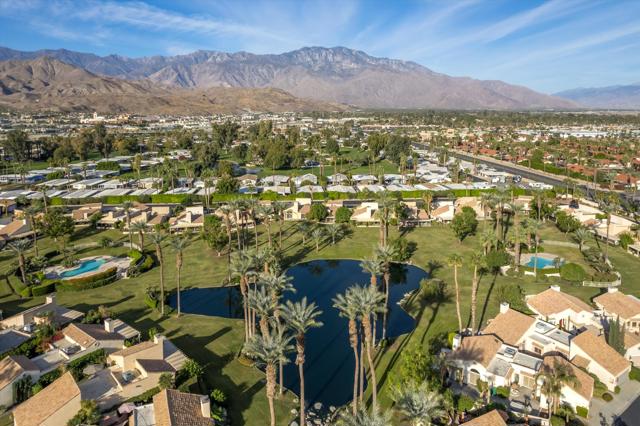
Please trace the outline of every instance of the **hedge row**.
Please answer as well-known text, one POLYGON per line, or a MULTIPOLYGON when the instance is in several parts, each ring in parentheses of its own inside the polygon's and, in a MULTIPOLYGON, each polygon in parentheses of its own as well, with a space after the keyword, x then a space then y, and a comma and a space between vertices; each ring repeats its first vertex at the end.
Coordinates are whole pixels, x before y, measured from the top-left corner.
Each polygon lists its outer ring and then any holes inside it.
POLYGON ((57 289, 64 291, 77 291, 99 287, 112 283, 117 277, 117 267, 112 267, 105 271, 86 277, 79 278, 61 281, 57 283, 57 289))
MULTIPOLYGON (((101 202, 108 204, 121 204, 125 201, 135 201, 143 203, 176 204, 187 205, 193 203, 205 201, 205 197, 192 194, 156 194, 150 196, 146 195, 136 196, 129 195, 119 196, 111 196, 100 198, 66 199, 54 196, 50 201, 50 205, 56 206, 73 205, 101 202)), ((265 192, 258 194, 228 194, 212 193, 209 198, 211 202, 226 202, 239 198, 257 198, 264 201, 284 201, 304 197, 311 197, 315 200, 366 199, 375 198, 376 194, 371 192, 358 192, 353 194, 329 191, 320 193, 301 193, 286 195, 281 195, 274 192, 265 192)), ((473 189, 469 190, 462 189, 458 190, 438 191, 430 191, 435 197, 456 198, 466 196, 479 196, 484 193, 495 192, 495 189, 473 189)), ((393 192, 398 197, 404 199, 421 199, 427 191, 415 190, 411 191, 393 192)), ((513 192, 515 196, 525 195, 529 192, 521 188, 515 188, 513 192)))
POLYGON ((106 360, 106 353, 104 349, 99 349, 69 362, 67 366, 68 372, 69 370, 77 381, 83 378, 83 371, 86 366, 93 364, 103 364, 106 360))
POLYGON ((36 286, 32 286, 31 288, 31 292, 32 296, 40 296, 49 294, 55 292, 55 286, 56 288, 55 282, 46 282, 36 286))

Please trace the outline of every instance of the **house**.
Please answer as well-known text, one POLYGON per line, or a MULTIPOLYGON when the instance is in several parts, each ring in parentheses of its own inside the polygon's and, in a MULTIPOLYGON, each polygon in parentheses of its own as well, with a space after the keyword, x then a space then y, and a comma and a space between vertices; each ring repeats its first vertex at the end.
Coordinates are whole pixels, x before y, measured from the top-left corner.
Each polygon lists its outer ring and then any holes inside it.
POLYGON ((351 186, 342 185, 338 184, 339 185, 330 185, 326 187, 327 192, 347 193, 354 194, 356 193, 356 189, 351 186))
POLYGON ((460 197, 456 199, 454 204, 455 208, 455 214, 461 212, 464 207, 468 207, 474 210, 478 219, 484 219, 486 212, 479 197, 473 197, 460 197))
POLYGON ((0 361, 0 406, 9 407, 15 404, 14 384, 29 375, 34 383, 40 375, 40 369, 31 361, 23 355, 10 355, 0 361))
POLYGON ((357 174, 352 176, 352 181, 358 184, 370 185, 374 184, 378 182, 378 180, 375 176, 371 175, 359 175, 357 174))
POLYGON ((298 187, 305 185, 317 185, 318 181, 318 177, 314 174, 308 173, 300 176, 295 177, 293 180, 295 186, 298 187))
POLYGON ((379 224, 379 220, 377 216, 377 211, 379 210, 379 206, 377 202, 362 202, 360 206, 354 209, 351 216, 351 221, 355 223, 356 226, 368 226, 372 225, 379 224))
POLYGON ((328 176, 327 181, 333 185, 340 185, 344 183, 349 181, 349 179, 347 175, 339 173, 336 173, 336 174, 328 176))
POLYGON ((153 396, 153 403, 136 407, 129 417, 129 424, 132 426, 214 426, 214 421, 211 417, 211 410, 210 401, 208 396, 182 392, 170 389, 166 389, 153 396))
POLYGON ((75 416, 81 407, 81 392, 71 373, 67 372, 48 386, 18 406, 13 412, 14 422, 14 426, 55 426, 66 425, 69 420, 75 416))
POLYGON ((324 188, 322 186, 318 185, 305 185, 297 188, 297 193, 308 193, 306 194, 320 193, 324 192, 324 188))
POLYGON ((620 234, 628 232, 631 232, 631 228, 636 224, 632 221, 618 215, 612 214, 610 218, 610 222, 608 226, 606 220, 601 220, 594 229, 595 236, 612 244, 618 245, 620 241, 620 234))
POLYGON ((601 310, 605 319, 610 320, 618 318, 624 324, 626 331, 636 334, 640 333, 640 300, 631 295, 627 295, 621 292, 616 288, 610 287, 607 292, 594 298, 593 301, 597 307, 601 310))
POLYGON ((140 189, 153 189, 158 188, 162 186, 162 178, 154 177, 148 177, 140 179, 137 182, 137 187, 140 189))
POLYGON ((287 195, 291 194, 291 188, 288 186, 278 185, 274 185, 272 186, 265 186, 262 188, 263 192, 274 192, 280 195, 287 195))
POLYGON ((257 184, 258 180, 258 176, 254 174, 243 174, 235 179, 239 182, 240 186, 247 187, 255 187, 257 184))
POLYGON ((299 198, 294 200, 292 204, 284 210, 284 216, 285 220, 305 220, 306 216, 311 210, 312 200, 309 198, 299 198))
POLYGON ((272 175, 262 178, 261 181, 262 185, 267 186, 277 186, 288 185, 289 181, 289 176, 283 175, 272 175))
POLYGON ((20 239, 32 237, 34 233, 30 224, 26 219, 15 219, 5 225, 0 226, 0 239, 6 242, 15 240, 20 239))
POLYGON ((109 355, 108 361, 111 365, 108 370, 115 386, 114 390, 105 393, 100 399, 100 404, 104 406, 111 406, 141 394, 157 386, 162 375, 167 373, 173 375, 183 366, 188 358, 163 336, 157 334, 152 341, 146 341, 120 350, 109 355))
POLYGON ((124 347, 126 338, 121 334, 113 330, 109 321, 105 321, 105 325, 97 324, 88 324, 72 323, 62 330, 63 339, 52 342, 53 346, 64 359, 69 360, 79 357, 100 349, 104 349, 107 353, 119 350, 124 347))
POLYGON ((509 304, 503 302, 500 306, 500 313, 493 319, 489 323, 482 331, 483 334, 494 334, 506 344, 516 347, 524 347, 525 336, 531 332, 535 325, 536 319, 528 315, 522 313, 510 308, 509 304))
POLYGON ((559 285, 553 285, 548 289, 535 295, 526 297, 526 302, 529 309, 535 313, 538 318, 556 325, 560 328, 569 331, 582 328, 587 325, 594 325, 599 326, 599 323, 594 316, 592 308, 584 302, 576 297, 565 293, 561 291, 559 285))
POLYGON ((185 210, 177 216, 169 219, 169 227, 172 232, 183 232, 187 230, 198 230, 204 226, 204 206, 190 206, 185 208, 185 210))
POLYGON ((477 417, 469 421, 462 423, 462 425, 467 426, 506 426, 505 418, 499 411, 495 409, 487 413, 477 417))
POLYGON ((92 179, 86 179, 78 181, 72 184, 71 187, 76 190, 81 190, 96 189, 107 180, 99 178, 94 178, 92 179))
POLYGON ((49 313, 52 313, 52 321, 59 325, 64 325, 72 321, 78 320, 84 316, 84 313, 66 308, 57 304, 55 299, 55 295, 49 295, 45 297, 45 303, 26 310, 0 321, 0 327, 7 328, 23 329, 29 331, 36 325, 50 320, 49 313))
MULTIPOLYGON (((576 378, 577 383, 573 383, 563 384, 561 392, 561 399, 563 403, 571 406, 574 410, 578 407, 589 408, 593 394, 595 380, 591 376, 561 356, 555 355, 546 355, 543 362, 546 367, 553 369, 556 365, 561 364, 567 366, 576 378)), ((547 406, 546 396, 538 389, 536 394, 542 406, 547 406)))
POLYGON ((455 207, 453 201, 441 201, 434 204, 436 205, 431 209, 431 217, 436 220, 440 222, 452 222, 455 212, 455 207))
POLYGON ((71 215, 72 218, 76 224, 84 224, 90 222, 91 218, 94 214, 102 215, 102 203, 91 203, 82 206, 76 209, 72 210, 71 215))
MULTIPOLYGON (((19 346, 23 343, 31 338, 31 334, 16 329, 10 328, 8 329, 0 330, 0 354, 4 354, 4 353, 13 349, 19 346)), ((1 316, 1 310, 0 313, 1 316)))
POLYGON ((570 349, 570 358, 573 364, 586 369, 589 372, 596 375, 600 380, 610 391, 614 391, 616 387, 628 380, 628 374, 631 368, 631 363, 607 344, 603 335, 597 335, 594 331, 589 330, 583 332, 572 339, 570 349))

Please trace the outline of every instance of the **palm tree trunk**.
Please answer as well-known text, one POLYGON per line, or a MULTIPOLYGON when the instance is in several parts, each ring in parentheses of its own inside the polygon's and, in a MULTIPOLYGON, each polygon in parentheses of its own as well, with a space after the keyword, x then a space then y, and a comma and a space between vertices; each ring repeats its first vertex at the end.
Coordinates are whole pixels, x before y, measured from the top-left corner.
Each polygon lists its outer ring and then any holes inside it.
POLYGON ((375 364, 374 366, 371 350, 371 323, 370 318, 363 318, 363 325, 365 329, 365 343, 366 351, 370 372, 372 391, 372 403, 374 407, 377 407, 377 383, 375 369, 375 364))
POLYGON ((456 295, 456 309, 459 327, 459 330, 461 333, 462 329, 462 322, 460 308, 460 293, 457 276, 457 267, 458 266, 454 267, 454 279, 456 295))
POLYGON ((358 396, 359 374, 360 369, 359 365, 358 346, 358 339, 357 324, 354 319, 349 319, 349 333, 350 345, 353 351, 355 363, 354 372, 353 392, 352 407, 353 414, 356 414, 357 410, 358 396))
POLYGON ((279 396, 282 397, 283 393, 283 364, 281 360, 279 363, 279 396))
POLYGON ((21 273, 22 281, 24 285, 27 285, 25 267, 25 261, 24 256, 25 255, 21 254, 19 256, 19 266, 21 273))
POLYGON ((162 252, 158 248, 157 255, 160 265, 160 290, 161 296, 160 294, 161 304, 161 315, 164 316, 164 306, 165 302, 164 293, 164 265, 162 252))
POLYGON ((276 424, 274 404, 275 390, 275 365, 271 364, 267 364, 266 368, 267 384, 266 389, 269 406, 270 414, 271 426, 275 426, 276 424))
POLYGON ((257 221, 254 217, 253 222, 254 226, 254 230, 255 246, 256 250, 258 250, 258 234, 257 225, 257 221))
POLYGON ((300 335, 297 340, 298 353, 296 361, 298 368, 300 384, 300 426, 305 426, 306 422, 305 409, 305 392, 304 369, 304 362, 305 358, 304 349, 304 335, 300 335))
POLYGON ((388 313, 389 289, 389 285, 390 275, 388 271, 389 266, 387 265, 384 276, 385 286, 385 310, 383 313, 383 321, 382 340, 386 340, 387 320, 388 313))
POLYGON ((181 268, 180 266, 177 270, 177 316, 180 317, 181 313, 180 289, 181 279, 181 268))
POLYGON ((360 361, 359 376, 359 403, 361 404, 363 403, 364 389, 365 365, 364 361, 365 357, 364 351, 365 349, 364 336, 364 332, 361 326, 360 333, 361 337, 360 346, 360 352, 359 357, 360 361))
POLYGON ((472 334, 475 334, 476 324, 477 292, 478 282, 477 275, 478 267, 476 264, 474 267, 474 273, 472 285, 471 308, 471 327, 472 334))

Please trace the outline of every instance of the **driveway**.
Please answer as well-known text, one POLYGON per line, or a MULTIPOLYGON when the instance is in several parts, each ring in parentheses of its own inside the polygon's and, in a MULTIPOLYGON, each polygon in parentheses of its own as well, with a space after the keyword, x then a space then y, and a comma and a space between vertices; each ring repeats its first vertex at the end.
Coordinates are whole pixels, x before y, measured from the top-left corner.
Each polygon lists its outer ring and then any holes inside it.
MULTIPOLYGON (((620 418, 621 413, 623 418, 631 416, 626 410, 633 404, 631 411, 635 410, 636 413, 640 412, 640 400, 636 400, 640 394, 640 382, 634 380, 630 380, 621 386, 621 393, 614 395, 614 399, 608 403, 598 398, 593 397, 588 424, 590 426, 623 426, 615 421, 620 418)), ((634 423, 628 423, 630 426, 636 422, 639 417, 635 416, 634 423)))

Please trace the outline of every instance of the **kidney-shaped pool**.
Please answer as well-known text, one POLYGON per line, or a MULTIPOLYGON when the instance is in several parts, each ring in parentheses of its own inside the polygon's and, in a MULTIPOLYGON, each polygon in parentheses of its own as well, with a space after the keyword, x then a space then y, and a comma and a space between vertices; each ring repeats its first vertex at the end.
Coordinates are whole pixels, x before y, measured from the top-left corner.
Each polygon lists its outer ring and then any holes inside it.
MULTIPOLYGON (((311 403, 320 402, 327 406, 331 405, 338 406, 346 404, 351 399, 354 362, 352 350, 349 346, 347 320, 339 316, 338 310, 333 307, 332 299, 354 284, 369 284, 370 276, 362 271, 358 260, 318 260, 299 264, 290 268, 286 273, 292 277, 296 292, 284 294, 284 299, 295 301, 305 298, 316 303, 323 312, 319 319, 324 323, 323 327, 310 330, 306 336, 306 355, 305 370, 306 400, 311 403)), ((410 332, 415 327, 415 320, 397 304, 408 293, 418 289, 420 281, 428 276, 425 271, 415 266, 395 264, 392 269, 390 292, 387 337, 393 337, 410 332)), ((236 318, 242 318, 242 300, 237 287, 224 288, 195 288, 181 292, 182 312, 188 313, 236 318)), ((285 368, 285 386, 298 394, 299 388, 298 371, 293 361, 296 354, 291 354, 291 362, 285 368)), ((377 336, 381 336, 382 321, 377 321, 377 336)), ((170 306, 175 306, 175 294, 169 300, 170 306)))

